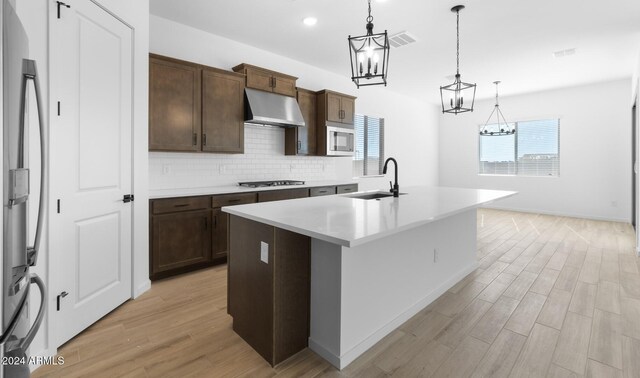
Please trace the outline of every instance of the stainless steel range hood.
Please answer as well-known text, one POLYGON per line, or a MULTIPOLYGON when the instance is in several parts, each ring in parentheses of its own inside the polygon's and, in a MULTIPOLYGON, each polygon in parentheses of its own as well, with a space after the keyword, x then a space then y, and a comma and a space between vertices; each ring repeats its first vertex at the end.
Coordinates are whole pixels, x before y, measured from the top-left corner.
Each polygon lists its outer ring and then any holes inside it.
POLYGON ((305 122, 298 104, 295 98, 248 88, 245 88, 245 123, 269 125, 287 127, 305 127, 305 122))

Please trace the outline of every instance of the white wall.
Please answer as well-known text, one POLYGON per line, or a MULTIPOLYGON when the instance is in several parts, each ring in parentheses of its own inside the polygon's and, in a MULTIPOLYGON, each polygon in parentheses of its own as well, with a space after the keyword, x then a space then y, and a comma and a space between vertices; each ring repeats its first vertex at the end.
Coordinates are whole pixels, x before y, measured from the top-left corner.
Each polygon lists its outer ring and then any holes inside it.
POLYGON ((439 159, 440 185, 476 188, 515 190, 520 194, 498 202, 494 206, 508 209, 629 222, 631 214, 631 159, 629 95, 632 80, 626 79, 608 82, 501 98, 500 106, 508 120, 526 120, 560 117, 560 177, 478 176, 478 127, 484 124, 494 105, 494 100, 477 101, 474 112, 457 116, 443 115, 440 122, 439 137, 439 159))
MULTIPOLYGON (((133 272, 132 296, 137 296, 150 287, 148 275, 148 108, 148 55, 149 25, 149 0, 92 0, 134 28, 134 86, 133 177, 133 186, 136 197, 133 213, 133 249, 134 259, 132 268, 133 272)), ((51 103, 49 83, 49 21, 55 19, 56 2, 42 1, 18 1, 17 10, 29 37, 31 58, 37 59, 44 101, 44 110, 47 115, 51 103)), ((30 349, 30 355, 55 355, 57 346, 52 340, 52 330, 50 317, 55 311, 55 303, 56 293, 51 290, 55 285, 56 272, 49 272, 49 243, 46 231, 43 240, 43 247, 38 265, 34 270, 43 278, 49 290, 47 314, 42 327, 30 349)), ((37 304, 31 306, 32 320, 37 310, 37 304)), ((31 128, 35 127, 35 118, 30 117, 31 128)), ((31 143, 38 142, 32 130, 31 143)), ((32 295, 32 302, 37 302, 37 296, 32 295)), ((49 214, 53 208, 50 202, 49 214)), ((50 182, 56 179, 52 177, 50 182)))
MULTIPOLYGON (((299 77, 297 86, 313 90, 330 89, 357 96, 356 112, 385 118, 385 155, 396 157, 400 165, 400 175, 399 180, 401 185, 435 185, 437 181, 437 134, 438 110, 436 106, 420 102, 393 92, 388 88, 372 87, 357 89, 346 74, 350 67, 345 60, 345 77, 262 50, 152 15, 150 21, 150 52, 229 70, 239 63, 249 63, 299 77)), ((213 168, 221 158, 210 155, 204 158, 202 154, 185 154, 149 153, 151 189, 160 189, 155 185, 162 185, 167 179, 156 175, 163 173, 157 166, 169 164, 187 168, 180 174, 189 175, 190 166, 194 167, 193 175, 203 168, 202 161, 209 160, 213 168)), ((335 166, 334 172, 324 172, 328 178, 346 179, 352 177, 351 160, 343 158, 315 158, 330 162, 322 165, 335 166)), ((388 188, 388 178, 368 178, 359 180, 361 189, 388 188)), ((204 181, 223 184, 228 183, 228 178, 210 177, 204 181)), ((300 158, 284 157, 284 149, 272 153, 282 156, 282 161, 295 161, 300 158)), ((265 175, 279 175, 281 171, 268 169, 259 171, 265 175)), ((390 89, 393 84, 393 62, 390 66, 390 89)), ((245 154, 253 154, 251 144, 245 147, 245 154)))

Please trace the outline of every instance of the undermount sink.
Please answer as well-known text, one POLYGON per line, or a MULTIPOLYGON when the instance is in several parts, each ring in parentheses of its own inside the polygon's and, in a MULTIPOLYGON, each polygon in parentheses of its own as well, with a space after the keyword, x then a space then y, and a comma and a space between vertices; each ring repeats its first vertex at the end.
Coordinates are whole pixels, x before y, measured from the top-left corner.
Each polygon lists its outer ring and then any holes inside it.
MULTIPOLYGON (((384 198, 391 197, 394 195, 393 194, 389 192, 385 192, 379 191, 381 192, 373 192, 357 194, 350 195, 347 197, 366 200, 379 199, 384 198)), ((399 195, 403 195, 407 193, 399 193, 399 195)))

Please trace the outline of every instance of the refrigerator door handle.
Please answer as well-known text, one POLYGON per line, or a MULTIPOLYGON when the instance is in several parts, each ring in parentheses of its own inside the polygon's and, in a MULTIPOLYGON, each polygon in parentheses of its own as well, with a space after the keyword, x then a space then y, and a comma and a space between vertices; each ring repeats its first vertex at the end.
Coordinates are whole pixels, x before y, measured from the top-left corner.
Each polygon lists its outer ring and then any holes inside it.
POLYGON ((24 119, 26 83, 29 79, 33 81, 35 90, 36 102, 38 113, 40 141, 40 182, 39 201, 37 223, 35 234, 35 238, 33 246, 27 248, 27 261, 30 266, 34 266, 37 262, 38 253, 40 244, 41 236, 44 224, 47 195, 46 197, 46 185, 48 177, 47 173, 48 169, 47 163, 48 159, 48 153, 46 141, 46 132, 44 120, 44 114, 42 110, 42 100, 36 63, 34 60, 23 59, 23 89, 21 113, 21 138, 19 160, 20 158, 19 167, 23 167, 24 152, 23 148, 24 140, 23 138, 25 126, 24 119))
POLYGON ((30 294, 28 285, 25 292, 25 293, 16 310, 13 318, 10 322, 7 328, 0 338, 0 345, 4 345, 9 339, 13 334, 14 331, 20 320, 21 315, 23 311, 27 311, 27 299, 30 294))
POLYGON ((39 289, 40 293, 40 307, 36 318, 31 328, 26 335, 22 342, 20 346, 22 350, 26 351, 29 347, 41 325, 45 313, 46 307, 46 290, 43 280, 36 274, 34 273, 30 275, 30 282, 36 284, 39 289))

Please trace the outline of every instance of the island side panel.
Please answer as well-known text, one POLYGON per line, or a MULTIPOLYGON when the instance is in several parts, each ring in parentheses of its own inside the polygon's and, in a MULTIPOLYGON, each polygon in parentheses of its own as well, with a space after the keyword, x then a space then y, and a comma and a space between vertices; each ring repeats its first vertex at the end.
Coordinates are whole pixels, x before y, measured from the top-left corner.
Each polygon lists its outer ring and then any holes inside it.
POLYGON ((309 348, 321 356, 335 366, 339 366, 340 346, 341 306, 341 264, 342 246, 314 238, 311 242, 311 310, 309 348))
POLYGON ((274 277, 274 364, 278 364, 307 347, 309 334, 310 279, 311 241, 309 237, 275 227, 274 277))
POLYGON ((266 242, 269 246, 269 262, 273 262, 274 234, 274 227, 231 215, 230 220, 229 279, 228 295, 231 307, 230 312, 233 317, 233 330, 249 344, 264 358, 273 365, 273 264, 268 264, 261 261, 261 242, 266 242))
POLYGON ((410 230, 353 248, 342 247, 341 270, 341 316, 340 339, 340 363, 339 368, 343 368, 388 334, 436 299, 477 267, 476 250, 476 210, 474 209, 410 230))

